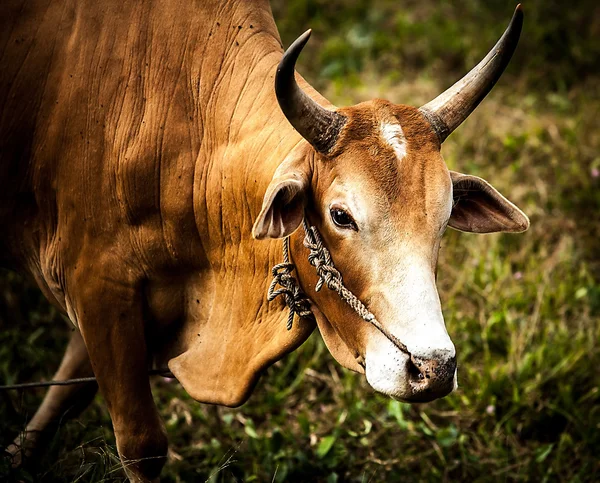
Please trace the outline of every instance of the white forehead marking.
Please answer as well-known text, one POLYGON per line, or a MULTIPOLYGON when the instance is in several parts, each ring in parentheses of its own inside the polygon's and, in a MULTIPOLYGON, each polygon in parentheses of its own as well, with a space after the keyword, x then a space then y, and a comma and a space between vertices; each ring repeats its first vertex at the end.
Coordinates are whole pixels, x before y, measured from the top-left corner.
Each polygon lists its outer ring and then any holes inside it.
POLYGON ((406 155, 406 151, 407 143, 402 129, 399 124, 393 124, 382 122, 380 126, 382 135, 385 140, 393 149, 395 153, 399 160, 402 160, 406 155))

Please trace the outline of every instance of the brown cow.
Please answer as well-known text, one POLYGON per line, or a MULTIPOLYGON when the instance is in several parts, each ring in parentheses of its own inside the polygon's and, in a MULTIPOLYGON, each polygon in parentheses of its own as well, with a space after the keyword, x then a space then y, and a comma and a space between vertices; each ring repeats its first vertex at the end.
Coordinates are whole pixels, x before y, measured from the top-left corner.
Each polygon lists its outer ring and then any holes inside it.
MULTIPOLYGON (((236 406, 246 401, 262 370, 302 344, 317 325, 334 357, 345 367, 364 374, 374 389, 406 401, 424 401, 447 395, 456 385, 455 349, 445 329, 434 277, 440 240, 446 226, 473 232, 524 231, 529 223, 525 215, 482 179, 449 172, 440 154, 440 143, 465 119, 497 81, 516 46, 523 18, 519 8, 503 38, 483 62, 454 86, 421 109, 377 100, 338 110, 294 73, 294 63, 309 35, 301 36, 283 59, 280 39, 267 0, 146 2, 53 0, 4 0, 0 6, 0 255, 2 264, 32 275, 45 295, 77 326, 56 379, 95 374, 111 415, 119 452, 132 482, 157 480, 168 447, 165 429, 152 398, 147 372, 149 364, 167 365, 191 396, 202 402, 236 406), (331 290, 315 291, 316 276, 303 244, 302 218, 317 227, 348 288, 377 316, 379 327, 365 322, 331 290), (284 329, 287 312, 284 302, 266 300, 272 267, 282 260, 282 237, 288 237, 300 287, 308 295, 313 318, 297 318, 290 331, 284 329)), ((94 385, 52 388, 28 428, 26 444, 76 401, 84 407, 96 390, 94 385)), ((9 448, 18 460, 18 446, 9 448)))

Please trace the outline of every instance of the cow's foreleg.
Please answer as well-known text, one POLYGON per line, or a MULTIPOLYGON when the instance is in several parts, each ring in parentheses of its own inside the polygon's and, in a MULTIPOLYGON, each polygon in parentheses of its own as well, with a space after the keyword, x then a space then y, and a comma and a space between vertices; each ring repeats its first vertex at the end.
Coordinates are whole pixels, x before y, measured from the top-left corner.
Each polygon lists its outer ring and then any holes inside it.
MULTIPOLYGON (((97 391, 97 386, 95 382, 66 386, 54 386, 49 389, 37 411, 25 429, 6 450, 12 457, 13 466, 20 466, 24 458, 29 457, 39 446, 45 436, 49 436, 61 422, 76 416, 89 405, 97 391)), ((73 378, 86 377, 92 375, 92 371, 85 345, 79 331, 74 331, 66 350, 59 368, 54 377, 55 380, 63 380, 73 378)))
POLYGON ((98 384, 107 404, 112 419, 118 450, 127 474, 131 481, 138 482, 157 481, 166 459, 168 445, 165 428, 153 400, 148 374, 148 356, 146 346, 142 302, 140 291, 134 283, 122 282, 127 273, 114 278, 104 273, 91 279, 81 292, 78 304, 78 319, 98 384))

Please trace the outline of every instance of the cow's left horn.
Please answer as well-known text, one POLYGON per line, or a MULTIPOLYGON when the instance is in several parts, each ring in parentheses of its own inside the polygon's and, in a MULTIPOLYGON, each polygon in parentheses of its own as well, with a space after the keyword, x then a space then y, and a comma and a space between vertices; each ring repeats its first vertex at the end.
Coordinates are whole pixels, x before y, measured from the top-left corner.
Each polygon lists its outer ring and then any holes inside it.
POLYGON ((429 121, 438 135, 440 142, 444 141, 469 115, 485 97, 493 87, 502 74, 511 59, 519 39, 523 22, 523 13, 520 3, 516 9, 508 27, 497 43, 484 59, 464 77, 436 98, 419 109, 429 121))
POLYGON ((341 129, 346 122, 346 118, 340 114, 322 107, 301 90, 295 79, 295 64, 300 53, 310 37, 311 29, 302 35, 288 48, 279 64, 275 79, 275 90, 279 105, 285 116, 295 129, 318 151, 324 154, 331 152, 335 144, 341 129))

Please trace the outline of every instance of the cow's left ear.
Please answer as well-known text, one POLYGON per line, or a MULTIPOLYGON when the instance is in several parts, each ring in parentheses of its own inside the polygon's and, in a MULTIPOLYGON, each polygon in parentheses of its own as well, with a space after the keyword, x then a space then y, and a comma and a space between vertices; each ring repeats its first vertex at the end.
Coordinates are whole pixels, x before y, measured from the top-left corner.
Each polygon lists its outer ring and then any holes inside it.
POLYGON ((276 238, 283 238, 294 232, 299 226, 303 219, 307 191, 310 185, 310 174, 307 157, 304 150, 294 150, 281 164, 276 171, 266 191, 263 201, 262 208, 253 226, 252 234, 255 239, 276 238))
POLYGON ((453 208, 448 225, 460 231, 476 233, 511 232, 522 232, 528 229, 530 224, 528 217, 516 206, 507 199, 485 180, 481 178, 450 171, 453 187, 453 208))

